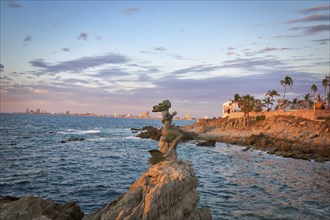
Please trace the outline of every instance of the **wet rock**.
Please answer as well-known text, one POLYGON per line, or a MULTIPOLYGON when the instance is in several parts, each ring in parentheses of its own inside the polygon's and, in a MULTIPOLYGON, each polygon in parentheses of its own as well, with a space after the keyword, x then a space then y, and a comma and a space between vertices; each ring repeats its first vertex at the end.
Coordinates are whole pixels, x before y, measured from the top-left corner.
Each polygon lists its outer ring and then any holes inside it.
POLYGON ((70 138, 66 140, 62 140, 61 143, 73 142, 78 141, 83 141, 86 139, 82 138, 70 138))
POLYGON ((215 146, 216 144, 216 140, 206 140, 204 141, 198 141, 196 142, 196 146, 215 146))
POLYGON ((178 161, 165 161, 158 164, 151 166, 148 171, 139 178, 136 182, 132 184, 128 192, 120 196, 114 201, 110 203, 104 208, 99 210, 84 217, 84 220, 116 219, 117 220, 130 219, 151 220, 155 219, 160 220, 166 220, 170 219, 177 220, 187 220, 191 219, 198 220, 207 220, 212 219, 212 217, 209 209, 205 208, 201 209, 197 209, 196 206, 199 200, 199 196, 196 188, 197 188, 198 181, 192 168, 192 164, 188 162, 178 161))
POLYGON ((46 220, 50 219, 73 220, 80 220, 85 214, 80 210, 79 206, 74 203, 69 203, 62 205, 56 203, 51 201, 44 200, 40 198, 31 196, 28 196, 20 198, 10 197, 5 197, 0 200, 0 220, 28 220, 37 219, 46 220))
POLYGON ((144 130, 139 134, 137 136, 141 138, 150 139, 154 140, 159 141, 161 134, 162 129, 155 128, 151 126, 148 126, 144 127, 140 130, 144 130))

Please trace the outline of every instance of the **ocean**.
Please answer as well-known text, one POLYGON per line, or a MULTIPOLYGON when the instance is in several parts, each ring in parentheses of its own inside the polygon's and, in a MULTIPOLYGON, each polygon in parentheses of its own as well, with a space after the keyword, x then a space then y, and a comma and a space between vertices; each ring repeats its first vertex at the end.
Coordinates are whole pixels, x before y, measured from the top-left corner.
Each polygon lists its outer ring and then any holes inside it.
MULTIPOLYGON (((7 195, 19 197, 26 195, 32 195, 62 203, 75 201, 86 214, 103 207, 118 196, 127 191, 131 184, 137 180, 148 168, 148 150, 158 147, 156 141, 138 138, 135 133, 131 132, 130 128, 141 128, 148 125, 156 127, 162 127, 160 120, 152 119, 134 119, 68 116, 51 115, 0 114, 0 198, 7 195)), ((179 144, 177 148, 179 159, 192 161, 194 169, 199 180, 198 191, 200 195, 199 207, 209 207, 214 219, 330 219, 330 163, 321 163, 280 157, 256 150, 250 151, 242 151, 243 147, 218 142, 215 147, 198 147, 191 141, 179 144)), ((195 121, 173 121, 177 125, 187 125, 195 121)))

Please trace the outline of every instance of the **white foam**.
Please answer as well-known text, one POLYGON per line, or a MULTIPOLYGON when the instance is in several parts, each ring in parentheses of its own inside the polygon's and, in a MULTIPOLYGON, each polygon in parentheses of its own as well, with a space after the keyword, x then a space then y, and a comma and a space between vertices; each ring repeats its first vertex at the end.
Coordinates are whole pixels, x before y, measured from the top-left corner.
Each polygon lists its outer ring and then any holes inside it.
POLYGON ((58 132, 56 133, 63 134, 76 134, 80 135, 81 133, 81 135, 85 134, 89 134, 100 133, 100 130, 81 130, 67 129, 67 131, 63 132, 58 132))

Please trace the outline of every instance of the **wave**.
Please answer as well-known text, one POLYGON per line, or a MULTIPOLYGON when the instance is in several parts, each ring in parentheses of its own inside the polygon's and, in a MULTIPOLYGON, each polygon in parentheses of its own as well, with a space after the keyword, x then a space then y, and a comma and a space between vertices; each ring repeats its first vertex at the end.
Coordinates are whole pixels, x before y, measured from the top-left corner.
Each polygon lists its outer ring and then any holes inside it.
POLYGON ((76 135, 91 134, 100 133, 100 130, 79 130, 71 129, 67 129, 67 131, 62 132, 64 131, 56 132, 59 134, 78 134, 76 135))

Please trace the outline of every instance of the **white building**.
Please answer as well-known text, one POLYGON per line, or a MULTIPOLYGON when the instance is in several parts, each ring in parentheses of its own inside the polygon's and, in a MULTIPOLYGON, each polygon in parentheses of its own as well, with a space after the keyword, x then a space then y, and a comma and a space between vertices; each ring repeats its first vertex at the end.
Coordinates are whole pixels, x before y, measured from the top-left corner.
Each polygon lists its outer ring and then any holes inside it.
POLYGON ((235 112, 240 111, 240 108, 239 108, 237 103, 232 101, 228 101, 224 103, 223 106, 223 117, 225 117, 230 116, 228 115, 232 112, 235 112))

